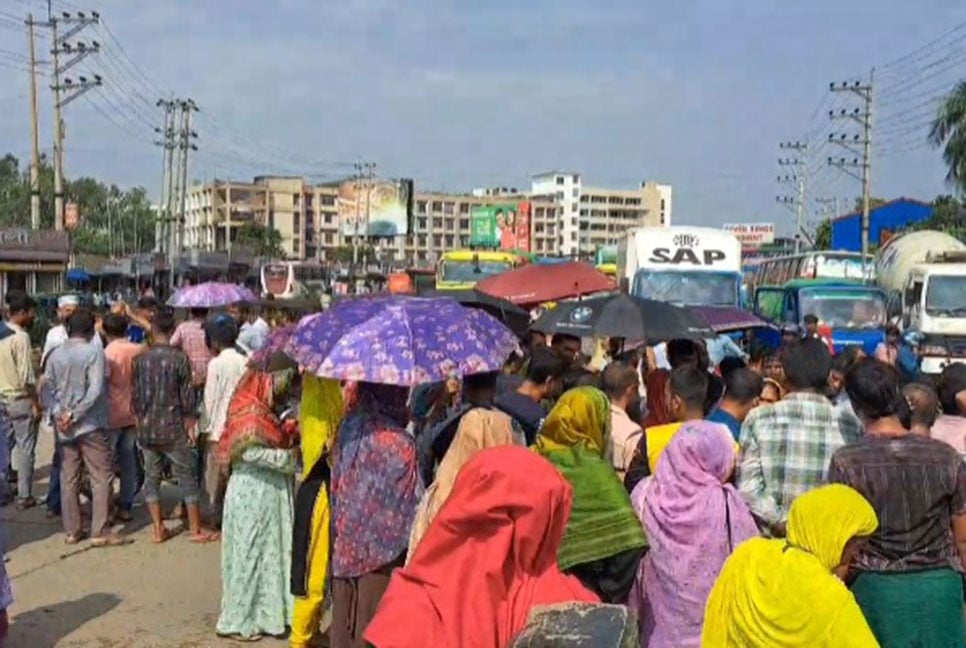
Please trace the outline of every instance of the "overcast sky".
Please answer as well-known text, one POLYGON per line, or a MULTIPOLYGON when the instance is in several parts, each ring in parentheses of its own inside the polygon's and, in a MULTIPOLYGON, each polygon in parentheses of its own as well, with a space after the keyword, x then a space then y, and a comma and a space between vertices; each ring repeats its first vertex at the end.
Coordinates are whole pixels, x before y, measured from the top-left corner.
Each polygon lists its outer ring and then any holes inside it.
MULTIPOLYGON (((258 172, 342 177, 358 159, 375 161, 382 175, 414 177, 418 189, 465 191, 482 184, 527 187, 529 174, 552 168, 581 171, 586 184, 629 187, 646 178, 673 184, 676 223, 776 221, 782 231, 790 228, 790 212, 776 205, 779 141, 806 139, 811 144, 810 195, 855 199, 858 182, 824 165, 829 154, 854 156, 823 143, 829 132, 856 131, 849 122, 829 123, 827 109, 858 105, 851 97, 827 93, 828 82, 865 77, 877 65, 877 137, 872 193, 887 198, 905 195, 929 199, 948 190, 939 153, 923 144, 935 97, 966 73, 966 27, 943 37, 966 18, 966 4, 952 0, 914 3, 888 0, 777 2, 773 0, 664 2, 565 0, 410 1, 370 0, 98 0, 105 25, 84 34, 101 41, 105 50, 75 67, 75 74, 101 72, 106 85, 67 107, 67 175, 88 174, 123 185, 143 185, 157 197, 162 159, 149 126, 161 120, 153 102, 164 92, 193 98, 202 110, 196 121, 201 152, 192 162, 192 178, 231 177, 246 179, 258 172)), ((28 155, 27 77, 11 52, 26 52, 25 35, 12 19, 45 6, 41 0, 0 0, 0 149, 28 155)), ((42 146, 48 150, 52 135, 49 90, 42 93, 42 146)), ((54 2, 63 10, 83 8, 80 2, 54 2)))

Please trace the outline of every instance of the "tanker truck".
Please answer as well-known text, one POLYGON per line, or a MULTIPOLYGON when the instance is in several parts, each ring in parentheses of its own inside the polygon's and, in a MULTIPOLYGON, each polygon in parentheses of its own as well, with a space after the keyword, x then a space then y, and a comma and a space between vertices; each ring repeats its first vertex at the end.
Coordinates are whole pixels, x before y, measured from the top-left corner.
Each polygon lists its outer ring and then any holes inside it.
POLYGON ((891 239, 876 253, 874 262, 878 284, 895 297, 902 306, 902 322, 904 331, 916 331, 922 336, 920 349, 922 374, 937 376, 946 365, 952 362, 966 362, 966 244, 941 231, 924 230, 904 234, 891 239))

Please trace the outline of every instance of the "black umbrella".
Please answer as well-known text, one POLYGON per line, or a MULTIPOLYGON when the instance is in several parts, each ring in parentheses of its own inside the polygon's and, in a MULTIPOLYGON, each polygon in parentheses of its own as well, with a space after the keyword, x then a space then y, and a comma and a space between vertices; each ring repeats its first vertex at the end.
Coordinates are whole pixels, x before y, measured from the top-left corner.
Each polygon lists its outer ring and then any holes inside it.
POLYGON ((706 320, 688 308, 654 300, 645 299, 619 294, 559 303, 555 308, 546 311, 532 326, 535 330, 550 334, 567 334, 579 337, 591 336, 655 342, 679 338, 706 338, 716 336, 706 320))
POLYGON ((471 289, 465 290, 438 290, 421 292, 419 297, 450 298, 465 306, 484 310, 499 320, 518 336, 524 336, 530 328, 530 315, 528 311, 507 300, 471 289))

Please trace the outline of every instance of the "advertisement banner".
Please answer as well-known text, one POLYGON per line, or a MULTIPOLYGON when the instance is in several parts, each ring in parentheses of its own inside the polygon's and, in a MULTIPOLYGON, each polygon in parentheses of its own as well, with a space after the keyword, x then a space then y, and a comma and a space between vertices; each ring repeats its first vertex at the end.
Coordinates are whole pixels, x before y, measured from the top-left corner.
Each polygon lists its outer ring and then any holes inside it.
POLYGON ((385 237, 405 236, 410 232, 411 208, 413 189, 413 180, 361 180, 348 180, 340 184, 336 202, 341 233, 346 236, 385 237))
POLYGON ((775 227, 774 223, 736 223, 732 224, 726 224, 722 227, 736 236, 743 248, 754 248, 773 243, 775 239, 775 227))
POLYGON ((517 203, 509 203, 475 206, 471 210, 470 245, 474 247, 493 249, 530 251, 531 247, 530 229, 531 225, 531 204, 528 200, 517 203))

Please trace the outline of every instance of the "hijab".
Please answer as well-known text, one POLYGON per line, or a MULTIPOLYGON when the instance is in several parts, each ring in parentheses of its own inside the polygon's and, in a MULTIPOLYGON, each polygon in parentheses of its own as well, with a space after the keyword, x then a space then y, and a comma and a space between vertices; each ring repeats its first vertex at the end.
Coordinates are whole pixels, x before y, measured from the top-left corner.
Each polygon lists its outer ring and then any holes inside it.
POLYGON ((725 564, 709 596, 702 638, 704 648, 740 646, 750 648, 814 647, 833 646, 874 647, 878 645, 852 594, 831 571, 840 563, 845 546, 853 537, 871 535, 879 524, 873 508, 858 492, 847 486, 834 484, 812 490, 794 499, 789 514, 787 540, 751 539, 739 546, 725 564))
POLYGON ((642 624, 642 643, 654 648, 686 646, 699 646, 707 598, 722 566, 734 547, 758 534, 754 519, 736 490, 728 481, 733 471, 736 459, 733 439, 725 426, 705 421, 692 421, 684 424, 666 447, 652 479, 636 486, 631 498, 635 509, 644 525, 650 548, 639 569, 632 602, 637 607, 642 624))
POLYGON ((536 442, 536 451, 549 460, 564 476, 573 488, 574 496, 570 518, 558 554, 558 564, 563 570, 646 546, 646 539, 640 522, 633 510, 627 493, 611 464, 604 456, 609 446, 610 407, 608 398, 597 388, 580 386, 565 393, 547 417, 536 442))
POLYGON ((365 640, 378 648, 421 648, 425 646, 460 646, 466 648, 504 648, 524 628, 530 611, 538 606, 573 601, 597 602, 597 598, 574 578, 561 573, 556 563, 557 550, 563 536, 570 511, 571 487, 552 465, 534 453, 520 447, 508 446, 485 449, 475 454, 458 473, 450 495, 406 567, 395 571, 375 616, 364 633, 365 640))
POLYGON ((505 413, 485 408, 475 408, 466 413, 461 419, 453 442, 450 446, 437 471, 435 479, 427 490, 420 503, 409 541, 409 558, 415 550, 430 524, 450 494, 459 472, 466 463, 476 454, 482 450, 493 447, 513 444, 513 432, 511 419, 505 413))
POLYGON ((358 577, 374 571, 400 557, 406 550, 410 530, 422 489, 418 473, 415 443, 406 430, 408 390, 404 387, 359 382, 350 399, 354 404, 339 426, 334 449, 331 482, 333 547, 332 556, 332 576, 340 578, 358 577))

